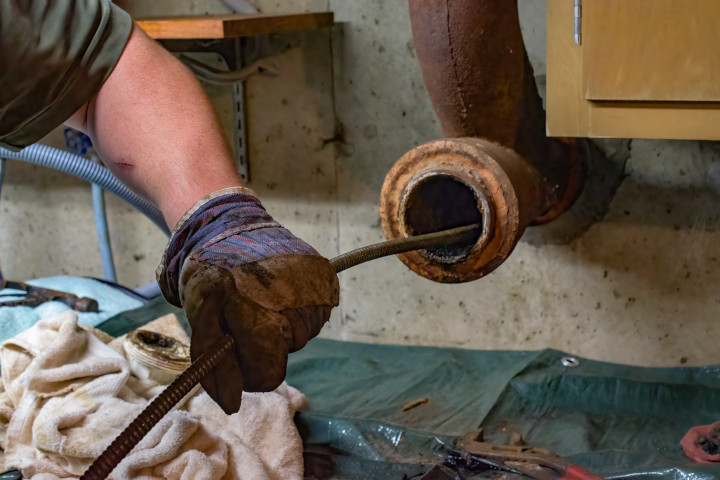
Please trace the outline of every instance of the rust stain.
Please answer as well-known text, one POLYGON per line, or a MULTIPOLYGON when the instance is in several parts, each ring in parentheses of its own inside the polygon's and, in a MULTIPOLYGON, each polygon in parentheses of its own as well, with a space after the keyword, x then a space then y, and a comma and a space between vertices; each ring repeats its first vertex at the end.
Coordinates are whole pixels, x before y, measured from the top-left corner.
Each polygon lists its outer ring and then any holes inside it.
POLYGON ((407 411, 412 409, 418 406, 429 403, 429 398, 425 397, 408 403, 402 407, 402 411, 407 411))

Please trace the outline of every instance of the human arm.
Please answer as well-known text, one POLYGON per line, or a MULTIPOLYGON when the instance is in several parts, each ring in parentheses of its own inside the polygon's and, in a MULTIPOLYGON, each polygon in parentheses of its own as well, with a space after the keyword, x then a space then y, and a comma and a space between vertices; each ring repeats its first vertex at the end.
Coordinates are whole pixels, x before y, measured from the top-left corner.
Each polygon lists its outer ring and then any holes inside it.
POLYGON ((244 189, 219 122, 203 90, 188 69, 135 27, 117 65, 98 93, 70 119, 70 124, 87 132, 103 161, 123 182, 158 206, 163 213, 169 226, 175 230, 158 273, 163 294, 172 303, 185 309, 193 329, 191 351, 195 359, 225 334, 235 337, 235 349, 203 382, 203 386, 228 414, 238 410, 243 390, 266 391, 276 388, 284 379, 288 353, 300 348, 320 331, 338 300, 337 278, 329 262, 271 218, 251 191, 244 189))
POLYGON ((242 185, 242 180, 235 167, 231 151, 212 106, 198 82, 188 69, 134 25, 130 38, 116 66, 97 94, 65 123, 88 134, 103 161, 119 179, 160 208, 171 230, 183 214, 198 200, 215 191, 228 187, 242 185))
POLYGON ((30 144, 64 121, 88 133, 103 161, 120 179, 161 208, 169 227, 176 226, 157 275, 167 300, 184 308, 193 327, 192 354, 194 358, 222 335, 233 335, 236 349, 203 383, 209 394, 229 413, 237 411, 243 390, 267 390, 276 387, 284 377, 288 353, 299 348, 319 332, 338 300, 337 278, 328 261, 272 219, 251 191, 244 189, 232 161, 230 150, 204 91, 188 70, 138 29, 125 13, 103 0, 56 0, 52 2, 0 0, 0 55, 6 63, 0 74, 0 144, 17 149, 30 144))

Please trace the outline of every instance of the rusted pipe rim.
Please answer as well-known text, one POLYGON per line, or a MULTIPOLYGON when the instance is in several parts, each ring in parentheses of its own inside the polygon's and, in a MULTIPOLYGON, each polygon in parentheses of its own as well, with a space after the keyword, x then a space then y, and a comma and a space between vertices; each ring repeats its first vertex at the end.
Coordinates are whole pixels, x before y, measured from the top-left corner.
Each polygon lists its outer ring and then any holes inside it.
MULTIPOLYGON (((437 226, 432 215, 440 216, 453 212, 453 196, 444 197, 445 204, 435 207, 439 200, 430 198, 423 202, 418 202, 424 195, 423 188, 438 187, 437 182, 458 182, 450 190, 470 192, 472 196, 466 196, 459 208, 475 208, 473 215, 458 215, 459 219, 476 217, 482 219, 482 233, 473 245, 447 252, 409 252, 398 256, 414 272, 432 280, 445 283, 467 282, 481 277, 498 267, 512 251, 526 224, 521 215, 519 199, 510 176, 505 170, 516 176, 518 171, 525 171, 526 162, 511 150, 483 139, 464 138, 438 140, 419 146, 406 154, 395 164, 386 177, 381 194, 380 211, 383 230, 389 240, 404 238, 414 233, 422 233, 412 211, 417 201, 420 209, 437 209, 427 214, 429 219, 421 228, 437 226)), ((442 193, 444 188, 435 188, 442 193)))
POLYGON ((401 195, 399 210, 399 219, 402 232, 406 237, 474 224, 481 224, 481 231, 475 243, 463 245, 451 245, 440 249, 418 250, 419 254, 435 262, 449 264, 460 262, 474 249, 482 249, 489 239, 492 214, 486 197, 475 190, 455 171, 444 169, 423 172, 411 179, 401 195))

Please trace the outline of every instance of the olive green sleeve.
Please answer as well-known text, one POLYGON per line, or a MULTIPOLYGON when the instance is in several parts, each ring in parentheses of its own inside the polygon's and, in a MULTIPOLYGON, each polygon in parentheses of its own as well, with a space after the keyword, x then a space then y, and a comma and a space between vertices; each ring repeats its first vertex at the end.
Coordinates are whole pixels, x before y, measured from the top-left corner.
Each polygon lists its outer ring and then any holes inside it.
POLYGON ((35 142, 66 120, 97 93, 119 59, 132 30, 132 21, 128 14, 105 0, 0 0, 0 146, 16 150, 35 142))

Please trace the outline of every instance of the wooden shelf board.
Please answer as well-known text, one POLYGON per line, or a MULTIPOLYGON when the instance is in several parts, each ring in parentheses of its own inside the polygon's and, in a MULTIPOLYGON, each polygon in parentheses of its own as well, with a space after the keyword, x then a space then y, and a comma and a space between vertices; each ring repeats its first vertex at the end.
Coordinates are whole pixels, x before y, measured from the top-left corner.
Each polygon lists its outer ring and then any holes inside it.
POLYGON ((165 17, 144 18, 136 19, 136 23, 151 37, 155 39, 210 39, 233 38, 292 31, 309 30, 315 30, 333 25, 334 17, 332 12, 320 12, 288 15, 243 15, 239 14, 165 17))

